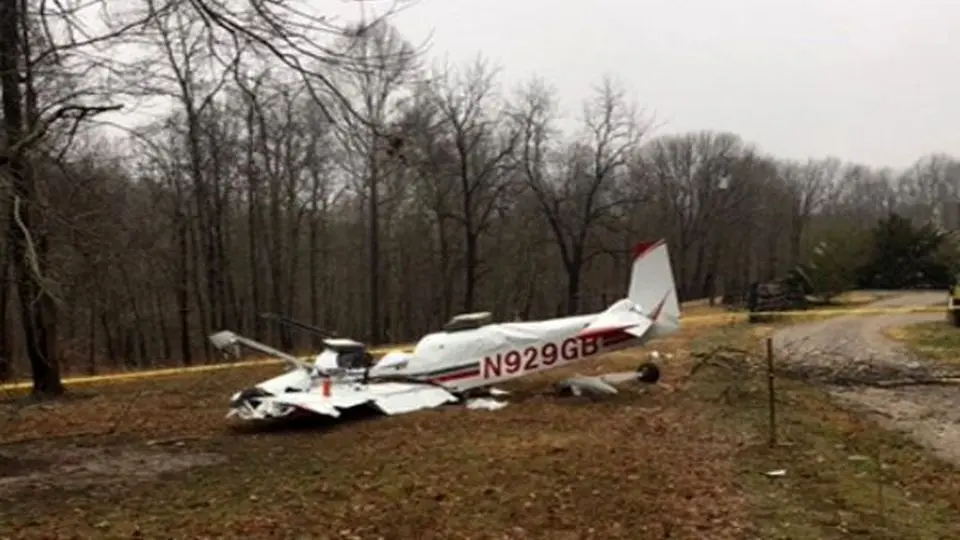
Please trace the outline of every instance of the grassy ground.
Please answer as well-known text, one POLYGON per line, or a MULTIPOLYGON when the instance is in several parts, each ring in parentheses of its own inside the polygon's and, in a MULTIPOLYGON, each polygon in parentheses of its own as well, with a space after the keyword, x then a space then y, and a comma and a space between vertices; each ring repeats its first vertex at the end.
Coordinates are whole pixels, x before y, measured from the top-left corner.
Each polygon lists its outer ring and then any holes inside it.
MULTIPOLYGON (((71 398, 43 405, 14 400, 0 408, 0 538, 488 538, 775 539, 868 538, 927 539, 960 537, 960 475, 906 441, 832 405, 819 391, 778 380, 780 446, 768 449, 765 380, 759 359, 763 339, 775 327, 736 325, 689 328, 656 347, 673 354, 657 387, 628 387, 616 398, 596 402, 555 398, 545 391, 560 372, 517 382, 511 406, 495 412, 443 409, 390 418, 249 433, 224 428, 225 399, 235 390, 277 372, 276 365, 77 388, 71 398), (746 349, 752 356, 718 352, 718 346, 746 349), (764 472, 785 468, 785 477, 769 478, 764 472)), ((630 368, 643 359, 640 353, 621 353, 577 368, 582 373, 630 368)))
MULTIPOLYGON (((766 315, 766 321, 778 324, 808 322, 842 314, 844 310, 854 309, 865 306, 882 298, 881 293, 862 291, 851 291, 834 297, 829 303, 812 306, 808 313, 796 312, 766 315)), ((712 307, 706 299, 687 302, 682 305, 683 316, 685 325, 699 328, 708 327, 727 326, 744 322, 748 315, 746 311, 730 311, 720 304, 718 298, 712 307)))
MULTIPOLYGON (((10 517, 0 521, 0 537, 158 537, 367 538, 582 538, 702 538, 735 538, 745 522, 746 508, 734 488, 734 469, 727 459, 733 444, 707 430, 695 429, 698 411, 671 406, 683 368, 679 363, 667 369, 667 382, 646 392, 635 389, 605 402, 565 401, 543 394, 546 377, 512 387, 518 394, 510 406, 494 413, 452 408, 332 427, 240 435, 223 429, 224 399, 235 389, 253 383, 275 369, 238 370, 207 378, 175 377, 95 388, 96 396, 20 409, 0 435, 3 440, 42 439, 0 447, 7 458, 7 475, 0 483, 0 505, 10 517), (36 478, 11 480, 16 468, 36 470, 36 478), (28 463, 12 463, 13 456, 20 456, 28 463)), ((603 367, 616 369, 637 364, 636 355, 620 355, 603 367)))
POLYGON ((885 333, 888 337, 902 342, 913 352, 919 356, 946 363, 960 363, 960 329, 945 321, 935 321, 915 324, 887 329, 885 333))
MULTIPOLYGON (((960 471, 930 456, 924 449, 897 433, 880 429, 874 422, 836 406, 822 391, 791 380, 777 379, 775 386, 775 445, 770 445, 769 393, 762 360, 757 356, 750 363, 754 368, 749 376, 736 376, 736 369, 716 364, 698 372, 683 394, 686 406, 696 408, 712 402, 716 405, 708 414, 716 430, 740 442, 733 460, 737 471, 737 484, 746 497, 754 538, 805 540, 853 537, 875 539, 944 539, 960 537, 960 471), (786 471, 783 476, 769 475, 773 472, 786 471)), ((734 346, 743 342, 743 332, 736 328, 723 337, 711 336, 700 341, 726 341, 734 346)), ((765 334, 767 328, 753 333, 765 334)))

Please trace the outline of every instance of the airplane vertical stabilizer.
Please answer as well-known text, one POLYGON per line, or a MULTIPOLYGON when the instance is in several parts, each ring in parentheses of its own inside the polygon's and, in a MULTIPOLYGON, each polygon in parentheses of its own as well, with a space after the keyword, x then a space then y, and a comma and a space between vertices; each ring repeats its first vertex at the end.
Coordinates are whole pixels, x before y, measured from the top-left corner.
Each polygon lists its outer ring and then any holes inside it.
POLYGON ((657 325, 672 326, 679 326, 680 311, 675 282, 667 245, 664 239, 656 242, 643 242, 636 245, 633 252, 634 257, 627 297, 632 302, 657 325))
POLYGON ((642 338, 668 334, 678 329, 680 312, 673 275, 666 244, 662 241, 638 243, 633 252, 634 257, 627 297, 616 302, 594 318, 584 329, 579 332, 579 336, 600 335, 621 331, 642 338))

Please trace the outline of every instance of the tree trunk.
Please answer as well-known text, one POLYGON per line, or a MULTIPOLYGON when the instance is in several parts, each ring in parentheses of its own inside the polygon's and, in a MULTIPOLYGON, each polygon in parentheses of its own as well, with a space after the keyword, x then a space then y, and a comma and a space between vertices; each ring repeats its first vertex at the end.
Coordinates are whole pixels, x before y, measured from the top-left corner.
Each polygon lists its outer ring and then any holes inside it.
MULTIPOLYGON (((320 216, 318 207, 319 191, 319 178, 314 174, 311 191, 308 256, 309 306, 311 324, 320 326, 320 305, 319 292, 320 282, 318 253, 319 225, 320 216)), ((320 337, 315 335, 311 334, 311 345, 314 349, 320 346, 320 337)))
POLYGON ((94 301, 89 311, 88 324, 88 349, 87 370, 88 374, 92 376, 96 374, 97 370, 97 364, 96 331, 98 310, 94 301))
POLYGON ((158 336, 164 360, 168 361, 173 358, 172 346, 169 337, 170 333, 168 327, 164 314, 163 304, 163 300, 158 293, 154 298, 155 315, 159 332, 158 336))
POLYGON ((8 242, 6 250, 0 263, 3 267, 0 270, 0 381, 6 381, 11 379, 13 375, 8 319, 7 315, 10 295, 10 273, 9 248, 11 244, 8 242))
MULTIPOLYGON (((15 224, 14 256, 14 271, 19 299, 21 318, 23 326, 26 352, 31 368, 34 394, 43 396, 60 395, 64 392, 60 372, 60 365, 56 347, 56 307, 52 297, 37 274, 37 270, 44 271, 46 267, 45 246, 38 245, 30 249, 27 244, 35 241, 27 236, 32 222, 29 209, 21 212, 18 208, 19 224, 15 224)), ((13 164, 20 159, 14 158, 11 162, 15 186, 15 201, 32 199, 34 195, 30 180, 24 180, 30 173, 13 164)))
POLYGON ((22 148, 16 148, 22 141, 24 125, 24 105, 21 93, 20 46, 19 31, 22 18, 17 0, 0 0, 0 90, 2 94, 3 121, 8 154, 7 171, 10 178, 13 195, 10 202, 16 221, 8 225, 13 227, 12 246, 14 276, 16 280, 27 356, 30 362, 33 381, 33 393, 39 395, 57 395, 64 393, 56 347, 56 305, 42 281, 46 266, 46 246, 42 236, 33 230, 36 196, 35 178, 25 159, 22 148))
POLYGON ((189 291, 190 277, 188 265, 189 248, 188 241, 188 224, 182 208, 184 201, 178 197, 178 208, 176 216, 176 222, 178 249, 176 298, 179 323, 181 360, 184 365, 189 365, 193 364, 189 316, 190 312, 189 297, 189 291))
MULTIPOLYGON (((187 231, 187 247, 186 252, 188 256, 184 259, 189 268, 192 260, 192 276, 188 276, 188 281, 192 287, 194 301, 197 307, 197 319, 203 336, 209 335, 209 313, 204 293, 203 267, 200 260, 203 248, 203 244, 201 238, 202 234, 194 224, 202 225, 201 215, 189 216, 197 221, 192 219, 188 222, 187 231)), ((211 358, 210 344, 208 340, 202 339, 204 357, 208 362, 211 358)))
MULTIPOLYGON (((300 264, 300 244, 298 241, 300 234, 300 215, 294 215, 292 224, 289 232, 290 252, 288 263, 288 274, 285 306, 291 317, 296 317, 300 314, 297 308, 299 268, 300 264)), ((300 334, 293 334, 289 329, 285 334, 286 338, 284 342, 284 347, 288 350, 295 350, 301 341, 296 336, 300 334)), ((295 201, 289 201, 293 205, 295 201)))
POLYGON ((567 316, 579 313, 580 301, 581 276, 582 272, 583 262, 575 260, 566 265, 567 279, 565 310, 567 316))
POLYGON ((246 133, 251 142, 247 145, 246 160, 247 188, 247 200, 248 236, 247 240, 249 257, 249 271, 253 338, 257 340, 263 340, 263 322, 257 314, 262 308, 261 301, 261 286, 260 257, 257 234, 260 228, 259 211, 260 206, 259 197, 260 181, 255 163, 253 142, 257 136, 255 128, 255 108, 252 103, 247 109, 246 126, 246 133))
POLYGON ((453 314, 454 293, 451 257, 451 250, 447 236, 446 224, 446 220, 440 218, 437 223, 438 242, 440 261, 440 272, 441 278, 440 283, 441 291, 440 296, 441 316, 440 324, 443 324, 451 318, 453 314))
POLYGON ((379 222, 379 172, 375 157, 371 157, 370 161, 369 212, 369 236, 368 240, 369 252, 369 263, 368 276, 370 293, 369 300, 369 312, 370 342, 375 345, 383 342, 381 318, 380 261, 379 222))
POLYGON ((117 365, 117 351, 113 333, 111 331, 111 324, 107 317, 106 312, 108 310, 101 310, 99 313, 99 320, 104 332, 104 335, 107 358, 110 361, 111 365, 117 365))
POLYGON ((465 229, 465 263, 464 286, 464 299, 463 312, 473 312, 475 305, 475 300, 477 276, 478 254, 478 235, 471 230, 470 220, 468 217, 465 229))

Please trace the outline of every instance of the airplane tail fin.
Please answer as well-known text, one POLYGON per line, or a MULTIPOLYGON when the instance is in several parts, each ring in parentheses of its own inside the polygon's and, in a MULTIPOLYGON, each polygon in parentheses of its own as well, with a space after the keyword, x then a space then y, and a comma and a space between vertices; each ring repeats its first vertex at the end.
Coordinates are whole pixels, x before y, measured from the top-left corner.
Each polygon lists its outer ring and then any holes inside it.
POLYGON ((622 331, 639 338, 650 338, 671 333, 679 329, 680 311, 672 269, 665 241, 638 243, 633 252, 634 257, 627 297, 616 302, 590 322, 579 334, 580 336, 600 335, 613 331, 622 331))
POLYGON ((679 328, 680 310, 672 267, 666 242, 662 240, 654 242, 641 242, 636 245, 633 252, 633 263, 627 298, 635 304, 657 325, 662 325, 664 330, 679 328))

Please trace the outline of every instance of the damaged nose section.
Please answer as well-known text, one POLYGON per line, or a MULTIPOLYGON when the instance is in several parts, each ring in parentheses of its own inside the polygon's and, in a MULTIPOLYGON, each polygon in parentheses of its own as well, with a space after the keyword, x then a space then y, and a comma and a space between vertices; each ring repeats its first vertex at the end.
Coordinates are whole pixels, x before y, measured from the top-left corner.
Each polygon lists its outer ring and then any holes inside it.
POLYGON ((277 416, 282 416, 289 412, 287 407, 282 407, 272 401, 274 394, 257 387, 251 387, 234 394, 229 401, 229 410, 226 416, 228 418, 236 417, 243 420, 260 419, 277 416))
POLYGON ((253 405, 254 409, 257 403, 260 399, 265 398, 272 397, 272 394, 258 387, 251 387, 253 388, 248 388, 234 394, 231 398, 229 404, 232 409, 246 405, 253 405))

